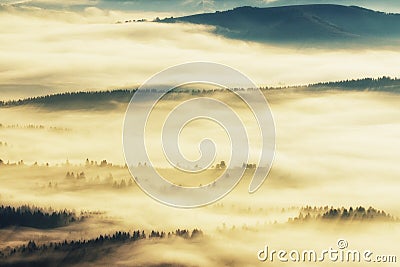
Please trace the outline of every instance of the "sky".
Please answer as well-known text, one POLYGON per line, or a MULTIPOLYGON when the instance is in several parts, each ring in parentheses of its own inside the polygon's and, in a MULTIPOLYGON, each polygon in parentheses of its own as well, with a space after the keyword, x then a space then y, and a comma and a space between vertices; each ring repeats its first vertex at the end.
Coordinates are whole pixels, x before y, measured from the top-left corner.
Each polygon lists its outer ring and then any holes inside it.
MULTIPOLYGON (((0 100, 15 99, 68 91, 99 90, 121 88, 135 88, 156 73, 171 66, 191 61, 210 61, 228 65, 241 71, 260 86, 280 86, 306 84, 315 82, 367 77, 398 76, 399 71, 400 51, 395 47, 374 47, 355 49, 318 49, 299 47, 286 47, 228 39, 214 34, 212 27, 197 25, 168 25, 150 22, 138 23, 116 24, 116 22, 132 19, 163 17, 199 12, 205 9, 223 9, 238 5, 253 5, 263 6, 296 3, 301 1, 224 1, 144 1, 76 0, 56 1, 52 0, 12 1, 0 1, 0 77, 0 100)), ((378 3, 383 8, 395 12, 400 3, 396 1, 352 1, 362 3, 366 6, 378 3)), ((350 3, 350 1, 333 1, 337 3, 350 3)))
POLYGON ((356 5, 377 10, 392 12, 400 12, 400 2, 396 0, 309 0, 67 0, 63 1, 53 0, 2 0, 4 4, 22 5, 27 6, 44 8, 67 9, 72 9, 77 10, 92 6, 104 9, 119 10, 129 10, 172 13, 178 15, 189 13, 203 12, 229 9, 240 6, 270 7, 275 6, 303 4, 331 4, 356 5))

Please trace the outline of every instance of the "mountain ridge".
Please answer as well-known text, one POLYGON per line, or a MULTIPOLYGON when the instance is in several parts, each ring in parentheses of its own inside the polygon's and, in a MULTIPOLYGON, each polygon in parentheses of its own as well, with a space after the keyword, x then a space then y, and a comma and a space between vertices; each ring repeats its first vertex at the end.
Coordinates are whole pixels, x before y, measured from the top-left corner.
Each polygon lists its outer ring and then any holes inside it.
MULTIPOLYGON (((137 89, 115 89, 117 90, 97 91, 91 91, 69 92, 26 98, 16 100, 0 101, 0 108, 5 108, 21 106, 33 106, 41 108, 47 108, 61 110, 91 109, 98 110, 103 110, 114 109, 128 104, 137 89)), ((259 89, 264 90, 281 90, 293 88, 301 88, 314 91, 332 90, 345 91, 378 91, 392 93, 400 93, 400 78, 392 78, 384 76, 379 78, 367 78, 315 83, 306 85, 279 87, 264 87, 259 89)), ((187 90, 187 94, 199 94, 198 90, 187 90)), ((149 93, 152 93, 150 89, 149 93)))

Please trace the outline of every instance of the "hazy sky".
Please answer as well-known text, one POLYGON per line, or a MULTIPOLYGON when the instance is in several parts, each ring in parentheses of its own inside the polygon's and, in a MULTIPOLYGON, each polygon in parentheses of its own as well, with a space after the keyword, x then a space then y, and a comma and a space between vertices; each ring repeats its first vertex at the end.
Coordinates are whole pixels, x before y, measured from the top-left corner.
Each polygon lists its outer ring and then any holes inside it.
POLYGON ((0 2, 7 4, 22 5, 46 8, 64 9, 67 8, 78 10, 86 7, 93 6, 106 9, 119 10, 133 10, 148 11, 167 12, 177 14, 208 11, 223 10, 245 5, 262 7, 286 5, 305 4, 326 3, 333 4, 356 5, 384 11, 397 12, 400 10, 400 2, 396 0, 308 0, 67 0, 63 1, 51 0, 4 0, 0 2))

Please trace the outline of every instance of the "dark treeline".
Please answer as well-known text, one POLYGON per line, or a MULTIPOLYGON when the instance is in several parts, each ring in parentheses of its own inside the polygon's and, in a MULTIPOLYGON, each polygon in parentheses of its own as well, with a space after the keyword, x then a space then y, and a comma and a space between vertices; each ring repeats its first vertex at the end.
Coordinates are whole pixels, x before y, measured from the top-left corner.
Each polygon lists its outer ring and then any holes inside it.
POLYGON ((43 125, 31 124, 24 124, 26 125, 20 124, 11 124, 7 125, 0 123, 0 129, 21 129, 40 130, 46 130, 58 132, 68 132, 72 131, 72 129, 63 127, 58 127, 50 126, 48 127, 43 125))
MULTIPOLYGON (((63 109, 108 109, 114 107, 119 103, 128 104, 137 89, 117 89, 119 90, 97 91, 75 92, 69 92, 36 97, 32 97, 23 99, 6 101, 0 101, 0 107, 9 107, 27 105, 32 105, 44 107, 63 109)), ((379 78, 368 78, 316 83, 303 86, 273 87, 262 87, 261 90, 268 90, 292 88, 327 89, 325 88, 355 90, 376 90, 397 92, 400 91, 400 79, 383 76, 379 78)), ((208 90, 202 89, 173 89, 167 98, 173 97, 180 94, 205 95, 215 92, 221 92, 227 89, 212 89, 208 90)), ((233 88, 233 91, 255 90, 253 89, 233 88)), ((150 89, 145 92, 152 93, 157 91, 156 89, 150 89)))
MULTIPOLYGON (((32 164, 28 164, 23 161, 25 160, 20 160, 16 162, 11 162, 7 160, 0 159, 0 167, 6 167, 10 166, 12 167, 16 166, 25 167, 37 167, 42 166, 51 167, 49 166, 57 167, 61 166, 68 167, 80 167, 83 165, 79 164, 73 164, 68 161, 70 160, 67 160, 63 163, 57 163, 53 165, 51 165, 48 163, 40 163, 36 161, 32 164)), ((114 164, 110 162, 107 162, 107 160, 103 160, 98 162, 96 161, 91 161, 89 165, 86 162, 85 168, 89 168, 104 167, 120 169, 123 168, 127 168, 127 164, 123 165, 114 164)), ((8 146, 8 142, 1 142, 0 140, 0 146, 8 146)), ((70 175, 72 179, 73 177, 72 172, 70 175)))
POLYGON ((365 208, 361 206, 354 208, 353 207, 347 208, 343 207, 339 208, 327 207, 329 206, 321 207, 314 207, 308 206, 302 208, 299 213, 298 217, 293 218, 289 219, 289 222, 298 222, 314 220, 325 221, 338 221, 336 220, 345 221, 381 221, 394 222, 399 220, 384 211, 373 208, 374 207, 365 208))
MULTIPOLYGON (((107 109, 119 103, 126 104, 129 102, 137 90, 136 89, 130 90, 124 90, 120 89, 118 90, 74 92, 69 92, 57 94, 53 94, 16 100, 0 101, 0 107, 10 107, 28 105, 33 105, 41 107, 45 107, 65 109, 72 109, 83 108, 87 109, 91 108, 96 109, 107 109)), ((225 89, 212 89, 208 90, 190 89, 173 89, 167 93, 167 98, 172 95, 187 94, 198 95, 224 91, 225 89)), ((150 94, 158 92, 156 89, 147 89, 143 92, 150 94)), ((234 88, 233 91, 241 91, 246 90, 241 88, 234 88)))
POLYGON ((30 227, 40 229, 48 229, 66 226, 77 221, 82 220, 82 218, 80 218, 73 212, 65 210, 61 211, 55 211, 47 210, 35 207, 27 206, 16 207, 6 206, 1 205, 0 208, 0 228, 15 226, 30 227))
POLYGON ((308 85, 309 88, 322 88, 326 87, 331 88, 352 89, 373 90, 379 90, 386 89, 389 91, 400 91, 400 79, 383 76, 384 77, 376 78, 377 79, 371 78, 357 79, 337 81, 333 82, 325 82, 308 85))
POLYGON ((87 240, 81 240, 57 242, 52 242, 45 244, 38 244, 32 240, 25 244, 14 248, 8 247, 0 252, 0 266, 54 266, 75 264, 79 263, 92 262, 110 254, 115 249, 122 245, 132 243, 140 240, 151 239, 181 238, 188 240, 201 238, 203 234, 202 230, 195 229, 191 231, 178 229, 174 232, 165 233, 154 230, 147 234, 143 231, 138 230, 131 232, 125 232, 119 231, 112 234, 101 235, 95 238, 87 240))
POLYGON ((77 92, 69 92, 57 94, 54 94, 36 97, 32 97, 23 99, 6 101, 0 101, 0 107, 9 107, 27 105, 45 106, 52 107, 56 107, 65 109, 72 108, 93 108, 100 109, 109 108, 109 106, 118 103, 128 103, 136 90, 123 90, 122 89, 118 90, 77 92), (101 106, 101 104, 108 105, 106 106, 101 106))

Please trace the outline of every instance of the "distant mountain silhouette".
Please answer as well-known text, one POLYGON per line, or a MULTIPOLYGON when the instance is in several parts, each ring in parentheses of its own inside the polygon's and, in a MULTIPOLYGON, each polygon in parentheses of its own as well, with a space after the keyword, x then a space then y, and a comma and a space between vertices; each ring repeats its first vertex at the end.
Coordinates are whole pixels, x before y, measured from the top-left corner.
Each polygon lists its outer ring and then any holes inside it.
POLYGON ((246 40, 266 42, 283 42, 287 43, 300 42, 316 42, 331 43, 347 41, 354 42, 358 42, 368 40, 383 41, 389 38, 395 38, 400 37, 400 14, 389 14, 375 11, 355 6, 347 6, 327 4, 315 4, 311 5, 300 5, 264 8, 247 7, 241 7, 226 11, 193 15, 175 18, 167 18, 160 21, 167 23, 183 22, 199 24, 211 25, 216 27, 215 32, 231 38, 246 40))

